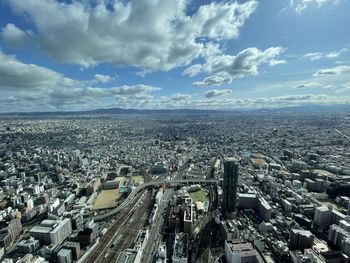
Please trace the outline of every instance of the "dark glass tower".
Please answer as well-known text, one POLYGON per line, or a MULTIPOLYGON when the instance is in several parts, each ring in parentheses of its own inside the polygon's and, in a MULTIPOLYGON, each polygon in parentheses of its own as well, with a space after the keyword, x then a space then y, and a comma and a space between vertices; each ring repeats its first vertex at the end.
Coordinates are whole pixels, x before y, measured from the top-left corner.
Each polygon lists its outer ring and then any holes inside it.
POLYGON ((234 217, 236 211, 237 203, 238 180, 238 175, 239 177, 238 171, 239 161, 235 158, 231 157, 225 159, 224 166, 223 190, 223 200, 222 207, 224 214, 225 214, 229 217, 234 217))

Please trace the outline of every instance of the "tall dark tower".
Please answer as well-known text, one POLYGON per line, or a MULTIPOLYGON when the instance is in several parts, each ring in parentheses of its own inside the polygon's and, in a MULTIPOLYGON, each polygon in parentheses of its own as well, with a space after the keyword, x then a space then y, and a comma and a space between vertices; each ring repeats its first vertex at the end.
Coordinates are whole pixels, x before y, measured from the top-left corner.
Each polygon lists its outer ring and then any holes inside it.
POLYGON ((231 157, 225 159, 224 166, 223 190, 223 204, 222 206, 224 214, 231 218, 235 216, 237 205, 238 178, 239 174, 238 171, 239 161, 235 158, 231 157))

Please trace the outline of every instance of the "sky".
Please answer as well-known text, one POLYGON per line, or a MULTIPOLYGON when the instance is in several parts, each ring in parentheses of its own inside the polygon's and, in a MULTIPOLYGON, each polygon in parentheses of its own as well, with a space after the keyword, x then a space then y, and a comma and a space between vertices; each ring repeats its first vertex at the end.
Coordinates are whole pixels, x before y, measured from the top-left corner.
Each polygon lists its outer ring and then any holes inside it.
POLYGON ((63 111, 86 110, 102 108, 167 109, 241 109, 274 108, 313 105, 337 105, 350 103, 350 0, 268 0, 228 1, 182 0, 0 0, 0 112, 63 111))

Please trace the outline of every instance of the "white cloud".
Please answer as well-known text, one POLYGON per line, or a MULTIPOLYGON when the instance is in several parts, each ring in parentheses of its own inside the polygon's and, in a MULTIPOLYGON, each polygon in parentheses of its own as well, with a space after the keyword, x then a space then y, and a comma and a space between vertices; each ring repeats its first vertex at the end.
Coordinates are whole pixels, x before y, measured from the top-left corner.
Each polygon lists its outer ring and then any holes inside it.
POLYGON ((348 82, 341 85, 342 88, 337 91, 339 93, 350 92, 350 82, 348 82))
POLYGON ((193 83, 193 86, 201 87, 212 86, 219 86, 224 84, 225 83, 231 83, 232 81, 232 77, 228 75, 214 75, 212 76, 207 77, 202 81, 198 81, 193 83))
POLYGON ((201 72, 202 66, 201 64, 194 64, 187 68, 183 71, 182 75, 187 75, 185 76, 193 77, 197 75, 201 72))
POLYGON ((225 55, 217 56, 209 58, 203 66, 203 70, 209 73, 223 73, 228 74, 234 79, 239 79, 251 75, 259 75, 258 68, 261 64, 274 62, 284 50, 282 47, 272 47, 267 49, 263 51, 253 47, 254 48, 249 48, 242 51, 235 56, 225 55))
POLYGON ((148 93, 156 91, 158 91, 161 89, 158 87, 148 86, 146 85, 141 84, 132 86, 125 85, 120 87, 116 87, 107 89, 103 89, 112 94, 117 95, 132 95, 144 93, 148 93))
POLYGON ((274 60, 270 60, 269 65, 272 66, 280 65, 288 63, 285 61, 287 60, 278 60, 272 59, 274 60))
POLYGON ((312 6, 318 8, 322 7, 323 5, 327 3, 332 4, 337 4, 341 1, 339 0, 297 0, 295 1, 291 1, 290 3, 292 8, 294 8, 297 13, 301 14, 303 11, 312 6))
POLYGON ((315 52, 311 53, 308 53, 303 56, 303 57, 308 58, 313 61, 316 60, 317 60, 321 59, 323 55, 322 54, 321 52, 315 52))
POLYGON ((331 52, 325 55, 326 58, 331 58, 329 59, 337 58, 343 54, 349 51, 348 50, 347 48, 346 48, 344 48, 338 51, 331 52))
POLYGON ((210 90, 206 92, 205 93, 205 97, 207 98, 211 98, 224 95, 228 95, 232 93, 232 90, 228 89, 219 90, 215 89, 211 90, 210 90))
POLYGON ((89 87, 75 88, 76 87, 55 89, 49 91, 49 95, 54 98, 59 99, 63 99, 68 101, 73 100, 99 99, 104 98, 109 98, 115 96, 122 96, 135 98, 140 99, 142 96, 149 97, 151 92, 160 90, 160 88, 139 84, 140 85, 129 86, 125 85, 120 87, 104 88, 89 87))
POLYGON ((322 76, 330 76, 339 75, 350 72, 350 66, 339 66, 331 68, 330 68, 318 70, 313 76, 317 77, 322 76))
POLYGON ((213 97, 202 99, 173 102, 166 98, 155 100, 146 105, 149 108, 188 108, 211 109, 240 109, 269 108, 292 107, 314 104, 315 105, 322 105, 345 104, 350 103, 350 97, 342 96, 333 96, 321 94, 320 95, 308 94, 303 94, 299 95, 289 95, 266 98, 262 97, 258 98, 243 98, 239 99, 227 98, 217 98, 213 97))
POLYGON ((114 79, 110 76, 108 75, 96 74, 95 73, 94 78, 97 82, 106 83, 114 79))
POLYGON ((61 86, 67 86, 80 85, 80 82, 74 80, 66 77, 59 73, 43 67, 37 66, 33 64, 27 64, 23 63, 13 56, 6 55, 0 49, 0 89, 13 90, 36 90, 54 88, 61 86))
MULTIPOLYGON (((7 55, 0 50, 0 88, 1 92, 0 107, 0 111, 26 111, 49 110, 74 110, 98 108, 98 107, 115 106, 115 97, 125 97, 125 101, 132 101, 134 105, 139 105, 153 99, 153 92, 160 90, 160 88, 141 84, 133 85, 128 85, 106 88, 88 86, 94 83, 100 83, 96 81, 81 81, 68 78, 62 74, 46 68, 31 64, 26 64, 18 60, 16 57, 7 55)), ((103 82, 110 78, 105 75, 97 75, 96 78, 103 82)))
POLYGON ((318 60, 325 58, 330 59, 334 59, 338 58, 345 53, 349 51, 348 50, 347 48, 344 48, 338 51, 334 51, 326 53, 320 52, 313 52, 305 54, 303 57, 306 58, 310 59, 311 61, 318 60))
MULTIPOLYGON (((227 83, 231 83, 232 80, 239 79, 252 75, 257 76, 259 73, 258 68, 263 64, 267 64, 270 66, 287 63, 286 61, 277 59, 285 50, 283 47, 272 47, 262 51, 254 47, 251 47, 239 52, 236 56, 220 54, 216 54, 211 56, 207 56, 204 64, 200 65, 196 64, 196 68, 195 72, 201 71, 214 75, 206 77, 203 81, 197 81, 193 83, 193 86, 218 86, 227 83)), ((193 72, 190 66, 185 72, 193 72)))
POLYGON ((94 2, 94 6, 88 1, 59 2, 54 0, 33 0, 29 1, 15 0, 10 0, 6 3, 18 14, 26 15, 34 25, 36 34, 32 37, 44 52, 48 54, 55 60, 62 63, 70 63, 88 67, 103 63, 109 63, 119 66, 134 66, 144 70, 168 70, 190 64, 193 60, 211 52, 214 45, 210 43, 228 39, 238 38, 240 29, 246 20, 255 10, 257 5, 257 1, 250 1, 240 4, 236 2, 213 2, 207 5, 203 5, 190 16, 187 11, 190 2, 186 0, 176 0, 130 1, 115 0, 107 1, 94 2))
POLYGON ((307 82, 301 83, 296 85, 295 88, 304 88, 317 87, 321 87, 322 85, 321 83, 312 81, 313 82, 307 82))
POLYGON ((296 88, 318 88, 333 89, 337 88, 337 86, 333 84, 327 84, 314 81, 309 81, 311 82, 306 82, 297 84, 295 87, 296 88))
POLYGON ((188 100, 193 96, 189 94, 177 93, 171 96, 171 100, 176 101, 181 101, 188 100))
POLYGON ((1 40, 2 38, 8 47, 9 45, 11 48, 18 49, 23 47, 29 43, 32 35, 32 31, 25 32, 20 29, 15 25, 11 23, 9 23, 4 27, 3 27, 0 33, 1 40))

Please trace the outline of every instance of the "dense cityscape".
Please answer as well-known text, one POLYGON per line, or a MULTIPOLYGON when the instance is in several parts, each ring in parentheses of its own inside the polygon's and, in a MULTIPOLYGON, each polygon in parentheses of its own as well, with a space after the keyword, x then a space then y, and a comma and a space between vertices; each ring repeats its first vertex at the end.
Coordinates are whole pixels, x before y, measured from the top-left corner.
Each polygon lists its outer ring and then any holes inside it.
POLYGON ((171 116, 153 115, 125 115, 33 117, 2 117, 0 128, 1 229, 0 240, 2 262, 235 262, 347 262, 350 255, 350 222, 349 218, 350 196, 349 133, 348 114, 335 113, 323 114, 213 114, 175 115, 171 116))
POLYGON ((350 0, 0 0, 0 263, 350 263, 350 0))

